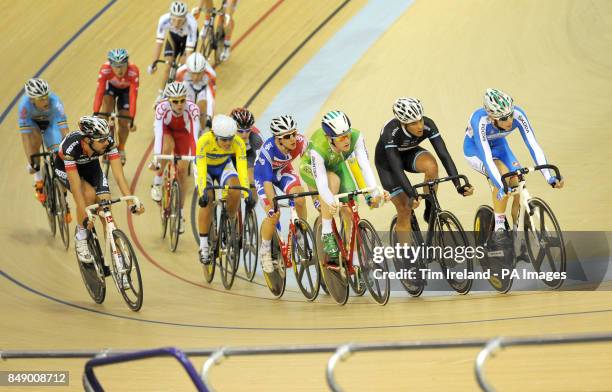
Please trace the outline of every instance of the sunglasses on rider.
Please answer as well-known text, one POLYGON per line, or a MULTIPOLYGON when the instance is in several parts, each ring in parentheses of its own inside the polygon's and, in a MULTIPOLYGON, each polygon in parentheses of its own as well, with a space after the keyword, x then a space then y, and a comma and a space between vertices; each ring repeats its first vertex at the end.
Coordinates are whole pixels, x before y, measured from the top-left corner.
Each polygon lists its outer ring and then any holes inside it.
POLYGON ((245 129, 238 129, 237 132, 240 133, 247 133, 251 131, 251 128, 247 128, 245 129))
POLYGON ((46 95, 42 96, 33 98, 30 98, 35 101, 43 101, 48 99, 48 95, 46 95))
POLYGON ((217 141, 224 142, 229 142, 233 140, 234 136, 229 136, 231 137, 216 137, 217 141))
POLYGON ((498 121, 506 121, 513 118, 513 114, 509 114, 511 115, 507 115, 502 117, 497 118, 498 121))
POLYGON ((185 103, 186 99, 184 98, 180 98, 182 99, 170 99, 169 101, 174 104, 181 104, 185 103))
POLYGON ((288 140, 292 138, 295 138, 297 134, 297 132, 290 132, 292 133, 285 134, 279 137, 285 140, 288 140))
POLYGON ((345 141, 351 137, 350 133, 346 133, 346 134, 340 136, 334 137, 332 137, 333 142, 334 141, 338 141, 340 142, 345 141))

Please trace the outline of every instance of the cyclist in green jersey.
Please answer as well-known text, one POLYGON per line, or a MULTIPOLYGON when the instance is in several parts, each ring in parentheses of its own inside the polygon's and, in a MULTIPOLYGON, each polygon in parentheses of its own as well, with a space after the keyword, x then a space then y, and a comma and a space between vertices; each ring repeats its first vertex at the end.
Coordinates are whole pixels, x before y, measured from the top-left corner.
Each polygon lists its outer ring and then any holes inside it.
MULTIPOLYGON (((315 131, 300 162, 300 175, 311 191, 318 191, 322 223, 322 238, 325 251, 332 260, 337 260, 339 253, 336 241, 332 231, 332 217, 338 211, 338 206, 334 200, 334 194, 349 192, 355 190, 356 186, 346 161, 350 158, 355 158, 367 187, 378 187, 370 164, 363 137, 360 131, 351 128, 351 123, 346 114, 340 111, 331 111, 324 115, 321 128, 315 131)), ((386 201, 389 197, 387 192, 380 194, 378 188, 367 198, 369 206, 378 207, 383 196, 386 201)), ((346 211, 344 216, 349 218, 350 212, 346 211)))

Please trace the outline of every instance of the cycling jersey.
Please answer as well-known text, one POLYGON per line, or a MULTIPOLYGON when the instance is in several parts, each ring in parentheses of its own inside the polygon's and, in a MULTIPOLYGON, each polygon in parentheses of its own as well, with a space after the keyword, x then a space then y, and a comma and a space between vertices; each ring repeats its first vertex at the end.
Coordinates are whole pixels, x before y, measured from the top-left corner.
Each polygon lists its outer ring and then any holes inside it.
POLYGON ((135 65, 129 62, 126 72, 123 77, 119 78, 113 71, 109 62, 105 62, 101 67, 98 76, 98 83, 93 108, 93 112, 99 112, 102 105, 104 95, 115 95, 117 90, 129 89, 129 102, 119 102, 118 106, 119 110, 129 110, 129 116, 135 119, 136 110, 136 106, 139 84, 139 68, 135 65))
POLYGON ((259 130, 254 126, 252 126, 249 136, 246 140, 242 139, 245 143, 247 153, 247 158, 248 168, 254 167, 256 156, 263 144, 263 139, 261 138, 259 130))
POLYGON ((257 155, 254 167, 254 180, 256 189, 261 201, 265 207, 268 202, 264 186, 264 182, 270 182, 286 194, 294 187, 301 185, 299 177, 293 168, 292 163, 293 160, 304 153, 307 143, 303 135, 298 134, 296 137, 296 145, 295 149, 285 154, 278 147, 275 141, 276 137, 270 137, 264 144, 257 155))
MULTIPOLYGON (((197 142, 196 153, 197 181, 197 185, 200 197, 202 194, 203 190, 213 177, 219 177, 225 167, 229 165, 233 166, 231 158, 232 156, 236 158, 237 165, 236 169, 239 180, 242 187, 249 188, 249 184, 247 168, 246 150, 244 142, 238 135, 234 136, 231 146, 229 150, 224 150, 217 144, 216 137, 212 131, 201 136, 197 142), (209 176, 208 170, 215 172, 215 176, 209 176)), ((230 175, 224 174, 222 178, 218 178, 221 185, 230 175)))
POLYGON ((192 50, 195 48, 197 41, 197 21, 190 13, 186 14, 186 20, 179 29, 171 25, 171 14, 167 13, 162 15, 159 19, 156 35, 156 39, 157 43, 163 43, 167 31, 179 37, 186 37, 186 48, 192 50))
MULTIPOLYGON (((501 176, 493 160, 498 159, 502 161, 510 171, 521 168, 504 138, 518 128, 525 143, 533 159, 537 165, 542 165, 547 163, 543 152, 535 138, 534 132, 523 110, 515 105, 513 116, 512 127, 508 131, 497 129, 483 108, 476 110, 472 115, 464 139, 464 156, 472 168, 488 176, 497 189, 502 189, 501 176)), ((542 173, 548 182, 551 178, 550 170, 543 170, 542 173)))
POLYGON ((163 99, 156 107, 156 111, 154 125, 155 138, 154 147, 154 154, 161 154, 164 134, 172 136, 175 143, 175 154, 180 155, 189 155, 194 153, 198 135, 200 130, 200 123, 199 118, 200 114, 199 109, 192 101, 186 101, 182 115, 177 115, 172 109, 171 105, 167 99, 163 99))
POLYGON ((18 107, 18 121, 20 133, 24 134, 31 133, 33 129, 37 128, 41 131, 45 145, 49 149, 56 149, 63 137, 62 130, 67 128, 67 121, 62 102, 58 96, 53 93, 48 94, 49 104, 49 109, 45 111, 37 108, 30 98, 25 95, 21 98, 18 107))
MULTIPOLYGON (((341 179, 340 193, 348 192, 355 189, 355 185, 345 161, 353 154, 356 158, 363 175, 367 187, 375 187, 376 183, 374 175, 370 166, 366 149, 363 137, 359 130, 351 129, 351 136, 350 149, 346 152, 341 152, 337 151, 331 146, 325 133, 322 129, 315 131, 300 162, 300 173, 304 182, 312 188, 316 188, 321 196, 328 205, 334 202, 333 195, 328 186, 327 175, 327 171, 331 171, 337 174, 341 179)), ((374 195, 379 193, 375 190, 374 195)))
POLYGON ((207 65, 202 78, 199 82, 193 82, 191 79, 191 74, 188 70, 187 65, 183 65, 177 69, 176 81, 183 82, 187 89, 187 99, 193 102, 197 103, 203 100, 205 100, 207 104, 206 110, 208 115, 212 116, 214 112, 215 97, 216 91, 216 74, 213 68, 209 65, 207 65))
MULTIPOLYGON (((435 123, 431 118, 424 116, 424 127, 422 136, 414 136, 401 126, 400 121, 395 118, 387 122, 381 131, 379 140, 376 145, 375 156, 375 162, 383 188, 393 196, 403 191, 412 198, 417 195, 403 171, 417 172, 415 165, 419 155, 428 151, 418 146, 422 141, 429 139, 449 176, 457 176, 457 169, 449 154, 442 137, 435 123)), ((453 180, 455 186, 460 186, 459 180, 453 180)))

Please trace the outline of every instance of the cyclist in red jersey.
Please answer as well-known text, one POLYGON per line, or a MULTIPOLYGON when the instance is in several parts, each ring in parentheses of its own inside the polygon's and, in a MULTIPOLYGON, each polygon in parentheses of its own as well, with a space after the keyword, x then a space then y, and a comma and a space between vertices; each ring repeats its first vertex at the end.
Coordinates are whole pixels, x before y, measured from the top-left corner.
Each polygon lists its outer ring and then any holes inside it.
MULTIPOLYGON (((153 154, 169 155, 195 155, 196 145, 200 128, 200 113, 196 104, 186 99, 187 90, 184 84, 180 82, 172 82, 167 85, 164 91, 164 95, 167 99, 162 100, 156 107, 154 124, 155 138, 153 154)), ((177 175, 181 197, 181 219, 179 223, 179 232, 183 234, 185 224, 183 206, 185 201, 189 161, 180 160, 177 164, 177 175)), ((160 160, 158 166, 154 164, 150 165, 151 169, 157 172, 151 188, 151 198, 157 202, 161 201, 162 192, 163 172, 168 160, 160 160)))
POLYGON ((128 61, 129 58, 127 50, 121 48, 108 51, 108 61, 101 66, 98 77, 98 81, 93 108, 94 113, 108 121, 110 119, 105 115, 96 113, 109 113, 114 111, 117 115, 130 116, 133 120, 119 118, 119 132, 115 137, 118 141, 118 149, 121 159, 122 164, 125 164, 126 157, 125 150, 125 146, 128 138, 129 132, 135 130, 134 120, 136 113, 136 106, 139 84, 139 70, 137 66, 128 61))

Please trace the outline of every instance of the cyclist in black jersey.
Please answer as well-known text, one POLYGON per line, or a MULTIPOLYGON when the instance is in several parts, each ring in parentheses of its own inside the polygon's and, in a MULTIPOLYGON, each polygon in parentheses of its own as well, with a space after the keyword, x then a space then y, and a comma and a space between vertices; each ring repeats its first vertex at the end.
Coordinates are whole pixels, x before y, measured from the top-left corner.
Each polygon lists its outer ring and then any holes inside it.
MULTIPOLYGON (((106 120, 90 116, 83 116, 79 121, 79 131, 70 132, 61 142, 58 153, 55 159, 55 171, 64 186, 71 191, 76 204, 77 220, 77 227, 75 244, 78 260, 84 263, 92 263, 93 259, 87 243, 87 231, 89 224, 86 213, 85 207, 94 203, 98 200, 106 200, 111 198, 108 182, 100 166, 99 156, 106 155, 109 160, 113 174, 121 191, 124 196, 132 195, 124 175, 118 150, 113 139, 110 135, 108 124, 106 120)), ((139 214, 145 211, 141 205, 132 207, 132 211, 139 214)))
MULTIPOLYGON (((254 127, 255 119, 252 113, 246 108, 237 107, 232 110, 230 115, 236 122, 238 126, 237 134, 242 138, 246 146, 249 184, 254 184, 254 164, 257 153, 263 144, 263 140, 257 127, 254 127)), ((248 201, 251 203, 257 203, 257 193, 254 188, 252 188, 254 192, 252 193, 253 197, 248 201)), ((236 164, 235 157, 232 157, 235 166, 236 164)))
MULTIPOLYGON (((457 175, 457 170, 436 125, 432 119, 423 115, 423 108, 419 100, 412 98, 399 98, 393 105, 394 118, 383 127, 375 152, 375 161, 381 184, 391 195, 391 199, 397 210, 397 232, 407 232, 411 230, 410 222, 412 210, 419 206, 419 201, 416 197, 416 193, 404 172, 419 173, 425 173, 425 181, 438 178, 438 165, 433 155, 419 145, 424 139, 429 139, 449 176, 457 175)), ((459 180, 453 180, 459 194, 466 196, 473 194, 473 188, 460 185, 459 180)), ((431 207, 427 199, 424 218, 428 222, 431 207)))

